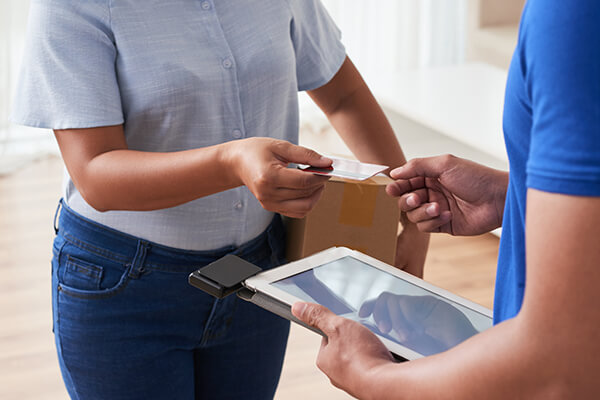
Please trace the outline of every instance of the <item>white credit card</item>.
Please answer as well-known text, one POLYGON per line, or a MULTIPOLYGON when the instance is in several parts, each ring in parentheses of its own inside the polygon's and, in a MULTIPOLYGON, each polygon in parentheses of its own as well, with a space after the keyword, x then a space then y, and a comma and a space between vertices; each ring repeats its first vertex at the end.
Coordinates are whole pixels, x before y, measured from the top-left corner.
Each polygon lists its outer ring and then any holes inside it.
POLYGON ((298 164, 298 168, 304 171, 310 172, 314 174, 328 176, 332 176, 361 181, 369 178, 389 168, 388 166, 364 163, 354 160, 326 156, 334 161, 330 168, 324 168, 298 164))

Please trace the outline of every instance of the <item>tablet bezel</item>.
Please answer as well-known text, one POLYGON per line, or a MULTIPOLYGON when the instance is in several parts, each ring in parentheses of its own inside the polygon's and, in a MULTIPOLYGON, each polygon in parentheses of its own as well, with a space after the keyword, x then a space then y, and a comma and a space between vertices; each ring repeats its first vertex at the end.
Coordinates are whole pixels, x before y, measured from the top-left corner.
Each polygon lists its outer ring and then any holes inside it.
MULTIPOLYGON (((342 258, 350 256, 384 272, 388 273, 410 283, 492 319, 492 311, 487 308, 427 282, 365 254, 345 247, 333 247, 308 257, 279 267, 274 269, 262 272, 246 280, 243 285, 254 291, 263 293, 290 306, 296 302, 302 300, 270 284, 342 258)), ((390 351, 409 360, 420 358, 424 355, 381 336, 377 335, 390 351)))

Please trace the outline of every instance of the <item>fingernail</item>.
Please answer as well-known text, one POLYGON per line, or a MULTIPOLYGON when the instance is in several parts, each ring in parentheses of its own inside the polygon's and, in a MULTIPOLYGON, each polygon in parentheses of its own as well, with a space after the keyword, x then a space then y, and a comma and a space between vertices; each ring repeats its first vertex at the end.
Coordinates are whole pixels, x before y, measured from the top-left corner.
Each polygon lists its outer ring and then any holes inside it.
POLYGON ((406 201, 407 205, 411 207, 415 207, 418 205, 416 196, 414 195, 412 195, 408 197, 406 201))
POLYGON ((307 306, 307 304, 302 302, 298 302, 293 305, 292 310, 294 315, 299 316, 303 315, 303 313, 307 306))
POLYGON ((390 172, 390 176, 394 177, 394 176, 398 174, 402 171, 403 167, 401 166, 402 167, 398 167, 394 169, 390 172))
POLYGON ((321 161, 328 162, 333 162, 330 158, 323 156, 321 156, 320 159, 321 161))
POLYGON ((426 208, 426 212, 428 215, 433 217, 437 215, 436 208, 433 204, 426 208))
POLYGON ((378 324, 378 329, 383 333, 387 333, 389 332, 391 328, 389 326, 386 322, 380 322, 380 324, 378 324))

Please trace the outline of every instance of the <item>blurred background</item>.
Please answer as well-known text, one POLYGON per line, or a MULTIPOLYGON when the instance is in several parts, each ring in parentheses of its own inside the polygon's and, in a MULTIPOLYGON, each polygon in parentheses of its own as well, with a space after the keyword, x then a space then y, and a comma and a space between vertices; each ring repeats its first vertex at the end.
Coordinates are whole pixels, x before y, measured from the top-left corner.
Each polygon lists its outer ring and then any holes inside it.
MULTIPOLYGON (((340 29, 347 51, 387 114, 408 158, 447 153, 452 153, 501 169, 508 169, 502 134, 502 111, 507 70, 517 38, 519 17, 525 0, 322 0, 340 29)), ((61 190, 63 166, 51 131, 14 126, 7 120, 25 39, 29 0, 1 0, 0 5, 0 205, 0 387, 0 399, 61 399, 67 396, 62 384, 53 345, 50 305, 50 247, 53 234, 52 218, 61 190)), ((489 234, 474 238, 433 237, 426 268, 425 279, 491 308, 498 238, 489 234)), ((293 326, 284 371, 277 398, 292 399, 309 394, 311 398, 349 398, 333 387, 314 365, 319 338, 308 331, 293 326)), ((305 95, 301 94, 301 144, 331 155, 352 156, 322 115, 305 95)))
MULTIPOLYGON (((348 53, 371 88, 386 109, 406 120, 395 121, 398 132, 409 131, 414 138, 413 128, 424 128, 447 136, 472 147, 501 161, 505 161, 500 123, 505 77, 517 36, 519 18, 524 0, 381 0, 374 2, 351 0, 322 0, 342 31, 344 41, 348 53)), ((10 101, 17 77, 24 44, 29 0, 3 0, 0 9, 0 173, 13 170, 33 159, 37 159, 57 152, 52 136, 41 130, 14 126, 8 122, 10 101)), ((304 129, 312 127, 313 131, 326 130, 320 116, 302 95, 304 129)), ((332 149, 343 154, 346 150, 336 144, 332 149)), ((403 142, 410 154, 412 146, 403 142)), ((497 160, 483 158, 493 163, 497 160)), ((439 146, 431 150, 437 153, 439 146)))
MULTIPOLYGON (((348 53, 392 121, 395 130, 408 157, 448 153, 453 153, 499 168, 507 168, 502 131, 501 119, 507 70, 517 39, 519 18, 525 0, 380 0, 376 2, 363 2, 355 0, 323 0, 342 32, 342 37, 348 53)), ((336 139, 319 113, 305 97, 301 95, 303 116, 303 141, 312 147, 327 144, 339 152, 349 153, 336 139), (314 142, 307 131, 317 136, 314 142)))

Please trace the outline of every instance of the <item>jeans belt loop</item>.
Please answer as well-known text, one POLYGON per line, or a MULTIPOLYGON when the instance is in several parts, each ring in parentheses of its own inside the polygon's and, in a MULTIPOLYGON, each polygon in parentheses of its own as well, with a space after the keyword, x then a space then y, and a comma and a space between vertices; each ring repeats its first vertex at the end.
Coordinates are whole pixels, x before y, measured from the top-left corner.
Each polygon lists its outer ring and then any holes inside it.
POLYGON ((53 226, 55 234, 58 234, 59 230, 59 225, 58 225, 60 213, 63 207, 62 198, 59 202, 55 212, 53 224, 53 226))
POLYGON ((130 277, 136 279, 140 277, 143 274, 145 261, 150 245, 147 241, 142 240, 138 240, 136 252, 133 260, 129 274, 130 277))

